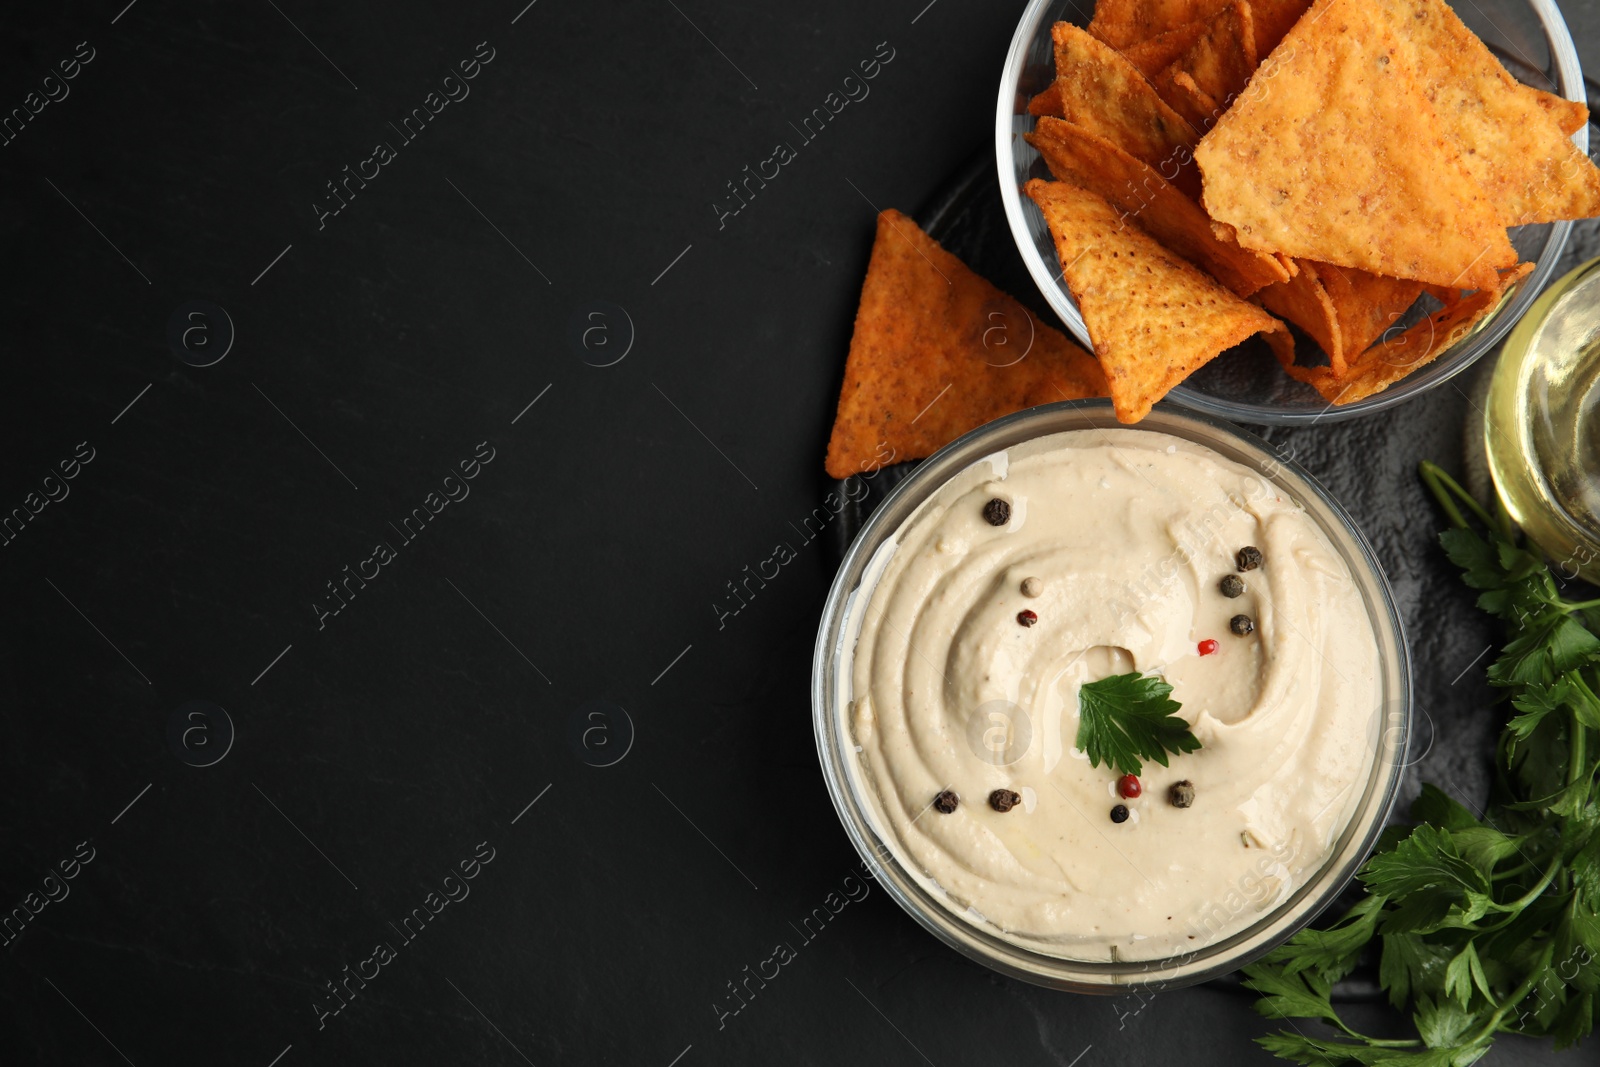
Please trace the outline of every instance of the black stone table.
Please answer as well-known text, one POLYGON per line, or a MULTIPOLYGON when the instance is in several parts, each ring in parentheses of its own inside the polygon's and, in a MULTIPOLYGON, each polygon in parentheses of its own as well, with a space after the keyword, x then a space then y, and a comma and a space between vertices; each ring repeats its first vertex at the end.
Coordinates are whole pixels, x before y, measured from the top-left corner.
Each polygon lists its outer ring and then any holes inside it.
MULTIPOLYGON (((1266 1062, 1249 998, 1223 984, 1139 999, 1078 998, 1003 979, 943 948, 874 887, 819 928, 797 929, 858 867, 817 771, 807 696, 812 640, 837 551, 817 537, 735 613, 727 588, 784 542, 829 488, 820 463, 877 206, 921 211, 989 140, 998 70, 1021 5, 954 0, 776 5, 677 0, 332 5, 116 1, 15 6, 5 14, 3 113, 46 97, 0 144, 0 205, 7 255, 5 388, 0 391, 0 514, 31 509, 1 535, 0 909, 36 908, 0 945, 0 1063, 13 1064, 620 1064, 985 1063, 1069 1065, 1266 1062), (875 76, 820 133, 795 127, 865 63, 875 76), (740 204, 726 189, 784 142, 796 149, 754 198, 740 204), (753 999, 729 996, 783 942, 792 954, 753 999)), ((1420 708, 1435 739, 1411 774, 1480 793, 1495 716, 1472 660, 1493 640, 1432 545, 1437 521, 1412 474, 1420 457, 1458 465, 1472 404, 1465 380, 1384 418, 1270 435, 1333 488, 1372 537, 1407 608, 1420 708)), ((1600 67, 1600 4, 1565 4, 1585 62, 1600 67)), ((1545 1045, 1503 1041, 1494 1063, 1550 1062, 1545 1045)), ((1593 226, 1580 228, 1569 262, 1600 254, 1593 226)))

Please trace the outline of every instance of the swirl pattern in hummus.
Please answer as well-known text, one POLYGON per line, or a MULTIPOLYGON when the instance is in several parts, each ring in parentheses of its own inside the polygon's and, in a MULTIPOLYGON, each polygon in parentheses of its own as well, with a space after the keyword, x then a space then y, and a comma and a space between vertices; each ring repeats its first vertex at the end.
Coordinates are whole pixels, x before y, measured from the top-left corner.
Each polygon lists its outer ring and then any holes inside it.
POLYGON ((940 887, 953 909, 1043 951, 1079 959, 1161 959, 1203 946, 1252 925, 1319 869, 1362 799, 1382 722, 1379 650, 1360 589, 1316 522, 1261 475, 1202 446, 1145 430, 1084 430, 1045 437, 976 463, 933 494, 900 529, 891 552, 873 566, 854 657, 849 725, 877 815, 904 864, 940 887), (1116 772, 1075 750, 1080 684, 1130 670, 1162 675, 1203 748, 1144 768, 1142 797, 1125 802, 1115 794, 1116 772), (1243 546, 1258 546, 1266 562, 1242 576, 1248 589, 1235 600, 1218 591, 1243 546), (985 803, 992 789, 1020 792, 1024 803, 1002 814, 985 803), (1012 505, 1007 524, 986 523, 983 505, 996 496, 1012 505), (1192 781, 1196 799, 1184 810, 1168 802, 1169 785, 1192 781), (943 815, 930 802, 944 788, 960 795, 958 810, 943 815), (1253 635, 1230 633, 1229 619, 1242 612, 1254 620, 1253 635), (1040 596, 1026 598, 1019 587, 1030 576, 1041 580, 1040 596), (1131 818, 1115 824, 1108 814, 1115 803, 1127 803, 1131 818), (1035 626, 1018 625, 1024 608, 1038 614, 1035 626), (1215 654, 1198 654, 1205 639, 1219 643, 1215 654))

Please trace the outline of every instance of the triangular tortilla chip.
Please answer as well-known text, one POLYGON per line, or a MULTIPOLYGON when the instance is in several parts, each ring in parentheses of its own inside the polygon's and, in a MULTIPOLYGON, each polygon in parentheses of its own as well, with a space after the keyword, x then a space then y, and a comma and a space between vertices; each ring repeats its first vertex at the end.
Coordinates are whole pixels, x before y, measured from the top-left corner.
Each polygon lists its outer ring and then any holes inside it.
POLYGON ((1208 29, 1205 21, 1193 21, 1120 49, 1121 53, 1152 82, 1196 41, 1208 29))
POLYGON ((1076 300, 1105 373, 1117 418, 1124 423, 1138 422, 1175 385, 1223 351, 1257 333, 1288 335, 1285 326, 1255 305, 1240 299, 1205 273, 1174 254, 1133 224, 1124 225, 1117 210, 1101 197, 1070 183, 1033 180, 1024 187, 1043 213, 1055 242, 1065 282, 1076 300))
POLYGON ((1224 105, 1202 90, 1186 71, 1169 71, 1164 73, 1159 90, 1166 101, 1195 128, 1202 132, 1208 131, 1226 109, 1224 105))
POLYGON ((1486 289, 1497 284, 1496 268, 1513 266, 1517 259, 1492 203, 1463 163, 1459 149, 1444 134, 1423 91, 1428 76, 1415 69, 1414 56, 1376 14, 1373 0, 1319 0, 1288 35, 1279 51, 1205 137, 1196 152, 1204 178, 1204 203, 1211 216, 1235 226, 1242 246, 1368 270, 1377 274, 1486 289))
POLYGON ((1481 290, 1454 302, 1396 336, 1386 337, 1354 358, 1343 377, 1333 375, 1328 368, 1287 368, 1292 376, 1311 385, 1331 404, 1340 405, 1353 403, 1380 392, 1409 374, 1436 359, 1470 334, 1483 318, 1498 307, 1508 288, 1532 271, 1533 263, 1523 263, 1502 279, 1505 287, 1481 290))
POLYGON ((1251 0, 1252 17, 1258 61, 1264 61, 1305 14, 1311 6, 1311 0, 1251 0))
POLYGON ((1418 69, 1425 71, 1425 92, 1439 119, 1440 129, 1462 148, 1466 169, 1481 185, 1505 226, 1590 217, 1600 214, 1600 172, 1571 141, 1554 114, 1516 81, 1442 0, 1367 0, 1416 54, 1418 69))
POLYGON ((980 277, 923 233, 911 219, 891 209, 878 216, 876 237, 856 319, 836 417, 827 453, 826 468, 831 477, 842 478, 899 461, 926 457, 964 433, 998 417, 1039 404, 1106 394, 1106 380, 1094 358, 1059 332, 1038 321, 1025 307, 980 277))
MULTIPOLYGON (((1225 223, 1219 222, 1213 219, 1211 223, 1211 228, 1218 238, 1226 243, 1237 244, 1237 232, 1235 228, 1225 223)), ((1274 253, 1273 257, 1282 265, 1282 272, 1285 277, 1293 277, 1298 271, 1300 262, 1293 258, 1279 253, 1274 253)))
POLYGON ((1027 140, 1041 153, 1054 176, 1092 191, 1117 207, 1124 217, 1134 219, 1151 235, 1184 258, 1208 271, 1239 296, 1247 296, 1288 276, 1274 257, 1240 248, 1236 242, 1220 238, 1199 206, 1162 177, 1157 171, 1097 135, 1059 119, 1043 118, 1027 140))
POLYGON ((1051 30, 1055 46, 1057 79, 1063 118, 1105 138, 1142 161, 1165 172, 1179 167, 1174 183, 1191 195, 1199 197, 1198 173, 1189 165, 1199 134, 1161 99, 1154 88, 1128 60, 1078 27, 1059 22, 1051 30))
MULTIPOLYGON (((1121 51, 1127 51, 1138 43, 1145 42, 1188 24, 1209 21, 1232 0, 1100 0, 1088 29, 1090 33, 1121 51)), ((1264 60, 1308 9, 1311 0, 1251 0, 1252 16, 1257 57, 1264 60)))
POLYGON ((1256 295, 1257 301, 1279 316, 1297 325, 1316 341, 1330 360, 1330 371, 1337 375, 1345 371, 1345 349, 1335 308, 1319 274, 1318 267, 1309 261, 1300 261, 1297 274, 1287 281, 1264 289, 1256 295))
POLYGON ((1345 354, 1351 359, 1363 352, 1394 326, 1424 291, 1424 285, 1413 280, 1387 277, 1359 270, 1318 263, 1315 268, 1333 306, 1345 354))
POLYGON ((1027 110, 1030 115, 1039 116, 1050 116, 1061 117, 1062 107, 1060 89, 1057 83, 1053 82, 1048 87, 1030 99, 1027 110))
POLYGON ((1518 83, 1520 88, 1555 118, 1562 133, 1570 136, 1588 124, 1589 110, 1585 103, 1571 100, 1518 83))
POLYGON ((1087 31, 1114 48, 1122 50, 1139 42, 1148 40, 1183 25, 1203 20, 1227 0, 1098 0, 1087 31))
POLYGON ((1245 88, 1257 65, 1250 4, 1244 0, 1234 0, 1208 20, 1206 30, 1154 80, 1158 91, 1164 90, 1173 77, 1181 73, 1187 74, 1200 92, 1224 107, 1245 88))

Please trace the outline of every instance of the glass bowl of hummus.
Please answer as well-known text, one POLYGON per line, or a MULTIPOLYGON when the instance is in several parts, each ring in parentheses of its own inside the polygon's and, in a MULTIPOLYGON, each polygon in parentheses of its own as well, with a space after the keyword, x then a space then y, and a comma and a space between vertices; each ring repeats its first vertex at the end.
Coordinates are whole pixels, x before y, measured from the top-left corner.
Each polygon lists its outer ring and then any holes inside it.
POLYGON ((1253 435, 1207 416, 1160 404, 1136 429, 1119 425, 1105 400, 1035 407, 977 429, 926 460, 875 511, 844 558, 824 609, 812 670, 814 727, 827 787, 848 835, 876 878, 909 914, 947 944, 999 972, 1058 989, 1111 993, 1188 985, 1236 969, 1282 943, 1336 898, 1369 853, 1392 807, 1405 762, 1411 710, 1407 647, 1390 589, 1369 545, 1342 508, 1306 473, 1253 435), (1091 762, 1083 728, 1133 739, 1154 732, 1150 689, 1168 686, 1165 727, 1187 728, 1193 742, 1146 751, 1137 776, 1107 759, 1091 762))

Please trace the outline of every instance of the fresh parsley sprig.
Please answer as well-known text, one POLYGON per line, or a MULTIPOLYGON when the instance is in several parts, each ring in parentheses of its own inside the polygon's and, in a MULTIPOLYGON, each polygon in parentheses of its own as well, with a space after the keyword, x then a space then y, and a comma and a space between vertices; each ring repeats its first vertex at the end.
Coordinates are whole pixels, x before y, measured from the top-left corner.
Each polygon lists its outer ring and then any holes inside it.
POLYGON ((1276 1056, 1302 1064, 1464 1067, 1482 1057, 1500 1032, 1553 1037, 1557 1049, 1575 1045, 1591 1032, 1600 991, 1600 704, 1600 601, 1565 601, 1546 563, 1522 545, 1507 516, 1490 514, 1439 467, 1424 462, 1420 474, 1452 523, 1440 541, 1469 586, 1479 590, 1478 607, 1506 623, 1508 640, 1487 673, 1490 683, 1504 691, 1513 713, 1499 738, 1491 803, 1481 818, 1429 784, 1410 811, 1418 825, 1388 832, 1360 875, 1366 896, 1330 928, 1302 932, 1247 971, 1246 985, 1262 995, 1256 1008, 1270 1018, 1320 1020, 1338 1033, 1311 1037, 1298 1028, 1259 1039, 1276 1056), (1392 1007, 1410 1013, 1416 1038, 1376 1039, 1348 1027, 1330 1001, 1331 986, 1373 953, 1392 1007))
POLYGON ((1202 746, 1184 719, 1174 714, 1182 705, 1170 698, 1172 686, 1159 678, 1134 672, 1106 677, 1079 687, 1079 723, 1075 747, 1087 754, 1093 768, 1105 763, 1125 774, 1140 775, 1144 759, 1154 760, 1164 767, 1169 765, 1167 755, 1191 752, 1202 746))

